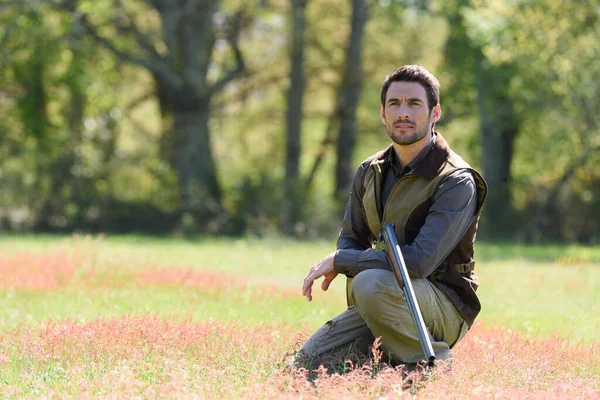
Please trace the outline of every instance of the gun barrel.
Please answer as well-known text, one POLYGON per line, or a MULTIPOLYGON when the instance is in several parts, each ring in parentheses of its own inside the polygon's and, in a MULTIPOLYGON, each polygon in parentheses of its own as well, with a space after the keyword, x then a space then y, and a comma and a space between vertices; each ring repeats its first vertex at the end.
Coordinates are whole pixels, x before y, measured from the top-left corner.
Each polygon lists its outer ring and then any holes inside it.
POLYGON ((383 235, 386 246, 386 253, 395 273, 396 278, 404 293, 413 322, 415 326, 426 361, 431 366, 435 360, 435 354, 431 342, 430 336, 423 319, 409 275, 402 254, 400 247, 397 241, 393 224, 384 223, 383 235))

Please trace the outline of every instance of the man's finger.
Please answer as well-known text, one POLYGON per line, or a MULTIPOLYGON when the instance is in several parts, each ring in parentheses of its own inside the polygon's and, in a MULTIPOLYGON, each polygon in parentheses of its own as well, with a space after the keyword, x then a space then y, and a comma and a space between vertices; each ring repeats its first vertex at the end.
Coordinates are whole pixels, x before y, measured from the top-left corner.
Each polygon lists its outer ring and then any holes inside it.
POLYGON ((305 278, 302 292, 304 296, 306 296, 309 301, 313 300, 312 299, 312 286, 314 281, 324 275, 320 270, 321 262, 311 268, 309 275, 305 278))
POLYGON ((302 292, 304 296, 307 296, 307 292, 310 293, 314 279, 312 276, 312 274, 308 274, 310 275, 306 277, 304 281, 303 288, 302 292))
POLYGON ((312 285, 312 283, 317 279, 324 275, 321 273, 316 269, 312 270, 311 271, 307 277, 305 279, 305 286, 308 284, 312 285))
POLYGON ((312 285, 312 283, 314 280, 312 272, 304 279, 303 286, 303 293, 304 293, 309 285, 312 285))
POLYGON ((309 301, 313 300, 312 299, 312 280, 309 284, 303 288, 303 295, 306 296, 309 301))
POLYGON ((322 283, 321 286, 321 287, 323 291, 327 291, 332 281, 332 280, 325 278, 322 283))

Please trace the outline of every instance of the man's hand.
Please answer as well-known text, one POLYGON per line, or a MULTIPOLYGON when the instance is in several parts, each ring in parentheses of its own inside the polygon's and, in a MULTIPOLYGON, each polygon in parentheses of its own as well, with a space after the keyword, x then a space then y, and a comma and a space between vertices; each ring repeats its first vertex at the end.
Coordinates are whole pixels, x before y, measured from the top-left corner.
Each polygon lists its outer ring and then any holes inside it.
POLYGON ((311 268, 309 275, 304 280, 303 289, 302 294, 307 297, 308 301, 312 301, 312 286, 314 281, 320 277, 324 277, 321 287, 323 291, 327 291, 331 282, 334 280, 338 273, 334 271, 334 261, 335 251, 325 257, 325 258, 311 268))

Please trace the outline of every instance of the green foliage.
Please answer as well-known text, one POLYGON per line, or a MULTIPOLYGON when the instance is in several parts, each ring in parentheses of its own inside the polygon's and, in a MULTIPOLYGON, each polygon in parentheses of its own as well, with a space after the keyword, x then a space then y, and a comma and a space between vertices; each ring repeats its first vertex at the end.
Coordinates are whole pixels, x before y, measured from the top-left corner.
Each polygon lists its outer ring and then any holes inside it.
MULTIPOLYGON (((0 198, 1 228, 51 230, 146 230, 148 221, 127 214, 147 214, 158 221, 152 232, 171 232, 179 215, 180 190, 177 171, 173 170, 172 149, 175 137, 151 67, 160 67, 157 59, 172 60, 176 68, 189 55, 181 48, 169 55, 160 14, 151 1, 78 1, 79 14, 51 7, 49 2, 25 2, 13 0, 0 9, 0 175, 3 189, 0 198), (86 21, 99 28, 97 34, 114 45, 113 51, 84 29, 86 21), (149 60, 150 66, 130 61, 149 60)), ((598 240, 598 226, 592 222, 600 210, 599 129, 597 111, 600 107, 598 10, 594 2, 566 4, 557 0, 513 1, 371 1, 364 40, 364 90, 358 109, 359 143, 353 154, 356 164, 388 143, 379 119, 379 91, 385 75, 401 64, 422 63, 440 79, 443 116, 438 126, 451 145, 475 167, 483 164, 479 132, 482 110, 500 120, 507 114, 518 129, 511 166, 511 198, 516 217, 509 227, 510 234, 526 240, 563 240, 592 243, 598 240), (475 68, 479 64, 485 74, 488 97, 479 100, 475 68), (494 105, 493 98, 508 101, 512 114, 494 105)), ((242 9, 246 20, 239 43, 247 65, 243 75, 212 98, 211 138, 226 214, 223 232, 275 234, 285 205, 282 198, 285 134, 285 93, 288 83, 289 1, 252 2, 223 1, 218 19, 242 9)), ((335 148, 323 140, 333 115, 350 27, 351 4, 338 0, 307 3, 306 78, 300 188, 318 156, 324 156, 310 189, 303 190, 304 216, 296 231, 307 236, 334 236, 340 225, 332 193, 335 148)), ((232 66, 231 45, 220 29, 207 78, 213 84, 232 66)))
MULTIPOLYGON (((518 107, 525 121, 516 149, 514 168, 517 181, 515 185, 516 203, 523 211, 524 219, 530 226, 522 228, 529 239, 571 240, 585 242, 596 242, 598 233, 588 225, 590 216, 598 210, 598 203, 592 193, 598 178, 597 160, 600 149, 600 133, 596 111, 599 106, 600 86, 595 78, 600 71, 598 48, 590 45, 600 39, 597 8, 593 4, 564 6, 561 2, 547 1, 525 3, 503 8, 505 21, 511 21, 504 36, 487 46, 486 53, 493 62, 511 61, 517 68, 509 90, 520 97, 518 107)), ((489 6, 487 12, 493 12, 489 6)))
MULTIPOLYGON (((88 38, 83 36, 71 16, 46 7, 23 5, 14 9, 14 15, 9 15, 4 38, 12 55, 7 62, 11 68, 3 76, 2 87, 15 87, 14 97, 0 104, 0 108, 6 116, 7 133, 3 148, 8 154, 1 166, 6 189, 0 209, 7 227, 70 230, 75 229, 94 230, 101 226, 127 228, 124 220, 119 225, 116 220, 129 217, 109 208, 111 204, 144 202, 146 210, 158 205, 163 215, 172 208, 173 191, 163 190, 174 185, 169 173, 156 158, 157 143, 148 140, 147 128, 138 126, 136 114, 131 116, 130 103, 137 113, 139 92, 146 90, 142 84, 147 81, 137 70, 128 68, 88 38), (122 81, 129 76, 138 78, 128 85, 122 81), (141 166, 136 166, 137 160, 142 160, 141 166), (10 18, 18 22, 11 25, 10 18)), ((162 228, 161 233, 169 228, 170 224, 162 228)), ((142 225, 133 228, 142 229, 142 225)))

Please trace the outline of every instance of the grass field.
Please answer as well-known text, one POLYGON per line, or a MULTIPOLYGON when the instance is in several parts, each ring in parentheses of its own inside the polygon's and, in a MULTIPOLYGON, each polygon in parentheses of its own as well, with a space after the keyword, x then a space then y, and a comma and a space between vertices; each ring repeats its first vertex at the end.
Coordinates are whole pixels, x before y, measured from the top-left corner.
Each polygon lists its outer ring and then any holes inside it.
POLYGON ((297 242, 278 240, 200 238, 193 241, 136 237, 67 237, 1 236, 0 241, 0 393, 3 398, 165 398, 402 398, 600 398, 600 277, 600 248, 571 246, 523 246, 479 243, 476 248, 483 310, 475 326, 455 349, 454 365, 450 372, 435 371, 427 380, 404 381, 401 372, 374 364, 342 376, 319 375, 318 380, 309 383, 299 371, 290 372, 286 367, 289 356, 319 326, 345 308, 344 281, 340 276, 327 293, 317 291, 311 304, 300 295, 301 282, 310 267, 333 249, 333 242, 297 242))

